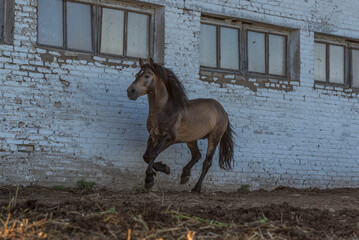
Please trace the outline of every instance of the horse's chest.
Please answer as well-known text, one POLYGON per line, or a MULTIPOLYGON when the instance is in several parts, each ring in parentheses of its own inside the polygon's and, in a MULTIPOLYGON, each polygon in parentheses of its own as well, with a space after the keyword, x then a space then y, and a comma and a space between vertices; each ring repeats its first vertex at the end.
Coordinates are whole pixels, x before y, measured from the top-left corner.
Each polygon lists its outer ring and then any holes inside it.
POLYGON ((156 142, 163 137, 169 134, 172 136, 175 131, 178 121, 178 114, 171 114, 169 115, 165 110, 164 113, 156 115, 149 115, 149 117, 147 121, 147 124, 148 130, 153 141, 154 142, 156 142))
POLYGON ((152 121, 149 119, 147 124, 148 128, 148 130, 150 134, 153 139, 156 138, 160 138, 165 135, 165 131, 166 131, 163 126, 163 125, 160 124, 159 121, 152 121))

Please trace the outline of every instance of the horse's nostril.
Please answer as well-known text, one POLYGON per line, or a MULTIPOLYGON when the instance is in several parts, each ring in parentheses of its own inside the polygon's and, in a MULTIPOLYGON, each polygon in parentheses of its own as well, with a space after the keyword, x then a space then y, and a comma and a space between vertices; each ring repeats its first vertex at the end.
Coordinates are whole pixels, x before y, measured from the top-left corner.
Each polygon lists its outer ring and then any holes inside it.
POLYGON ((131 89, 131 93, 135 93, 135 89, 131 89))
POLYGON ((133 93, 134 91, 134 89, 132 88, 128 88, 127 91, 129 93, 133 93))

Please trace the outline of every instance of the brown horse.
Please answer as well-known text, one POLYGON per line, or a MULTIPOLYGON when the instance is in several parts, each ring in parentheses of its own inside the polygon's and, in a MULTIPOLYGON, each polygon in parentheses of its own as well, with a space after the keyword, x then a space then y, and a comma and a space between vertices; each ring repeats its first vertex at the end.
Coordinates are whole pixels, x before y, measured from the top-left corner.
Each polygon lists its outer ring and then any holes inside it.
POLYGON ((154 179, 155 171, 160 171, 169 174, 171 169, 165 164, 161 162, 154 162, 157 156, 163 151, 170 146, 177 143, 186 143, 192 154, 192 159, 183 169, 181 177, 181 184, 185 184, 189 179, 192 167, 200 160, 201 156, 196 140, 208 138, 208 146, 205 160, 204 161, 201 175, 192 192, 200 193, 202 183, 205 176, 212 164, 212 159, 218 145, 220 142, 219 153, 219 166, 223 169, 231 170, 233 163, 233 146, 232 131, 227 114, 223 107, 216 101, 212 99, 198 99, 188 100, 183 86, 172 71, 157 64, 155 64, 151 58, 149 64, 144 64, 141 58, 139 62, 141 69, 136 75, 136 80, 127 88, 127 95, 130 100, 134 100, 143 95, 147 94, 149 103, 149 114, 147 120, 147 129, 150 135, 147 142, 147 148, 143 158, 148 165, 146 172, 145 185, 146 188, 152 188, 154 184, 154 179))

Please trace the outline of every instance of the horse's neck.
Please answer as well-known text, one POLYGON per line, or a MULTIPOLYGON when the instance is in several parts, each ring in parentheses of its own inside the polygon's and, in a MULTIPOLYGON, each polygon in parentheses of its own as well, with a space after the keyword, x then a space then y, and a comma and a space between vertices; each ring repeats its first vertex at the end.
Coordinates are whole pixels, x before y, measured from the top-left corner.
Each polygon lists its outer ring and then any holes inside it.
POLYGON ((165 86, 162 82, 159 82, 156 86, 151 93, 148 94, 149 108, 149 116, 151 120, 156 120, 159 114, 161 113, 168 101, 168 94, 167 90, 165 86))

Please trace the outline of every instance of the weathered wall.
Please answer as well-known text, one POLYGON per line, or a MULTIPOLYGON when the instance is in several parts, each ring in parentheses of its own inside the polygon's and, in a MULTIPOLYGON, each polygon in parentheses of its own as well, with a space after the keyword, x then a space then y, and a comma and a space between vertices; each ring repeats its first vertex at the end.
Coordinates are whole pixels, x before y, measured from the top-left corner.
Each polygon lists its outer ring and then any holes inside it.
MULTIPOLYGON (((359 187, 359 95, 339 89, 326 89, 314 86, 314 31, 359 39, 359 2, 355 0, 340 1, 314 0, 230 0, 226 1, 212 0, 146 0, 145 2, 156 5, 164 15, 165 25, 164 48, 164 64, 173 70, 186 86, 190 97, 213 97, 223 104, 238 135, 236 139, 235 166, 232 172, 221 171, 217 164, 213 165, 206 178, 204 188, 236 190, 242 184, 248 184, 253 188, 272 188, 279 185, 298 187, 359 187), (206 75, 214 73, 199 72, 199 33, 201 12, 256 21, 293 29, 292 36, 297 39, 298 55, 298 79, 284 84, 283 90, 278 82, 262 84, 258 79, 240 79, 236 76, 223 76, 229 80, 219 83, 206 79, 206 75)), ((16 184, 73 185, 80 179, 94 181, 101 185, 119 188, 131 188, 143 184, 145 167, 142 158, 148 134, 145 129, 147 113, 147 98, 142 96, 137 102, 128 101, 125 91, 138 69, 137 63, 127 59, 109 58, 41 48, 36 46, 36 0, 15 0, 15 25, 13 45, 0 45, 0 183, 16 184)), ((190 154, 184 145, 176 145, 162 153, 159 158, 170 165, 172 171, 171 176, 157 175, 155 186, 161 189, 190 189, 190 186, 179 186, 179 178, 182 168, 190 158, 190 154)), ((201 167, 201 162, 192 171, 191 186, 197 180, 201 167)), ((201 150, 205 150, 206 142, 200 141, 201 150)))

